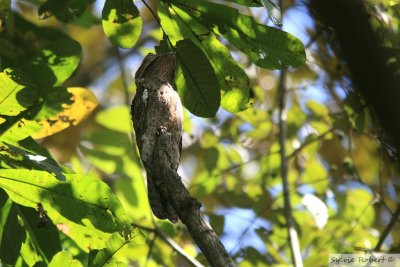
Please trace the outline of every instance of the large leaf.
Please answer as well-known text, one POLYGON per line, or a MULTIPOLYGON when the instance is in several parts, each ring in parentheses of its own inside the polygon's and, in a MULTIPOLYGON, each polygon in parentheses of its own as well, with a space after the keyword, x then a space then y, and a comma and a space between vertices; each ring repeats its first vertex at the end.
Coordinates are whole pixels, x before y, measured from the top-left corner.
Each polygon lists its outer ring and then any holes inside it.
POLYGON ((0 258, 3 264, 7 264, 14 265, 16 261, 20 254, 21 245, 25 238, 25 232, 23 228, 18 221, 17 214, 17 208, 10 198, 9 199, 2 189, 0 191, 0 226, 2 233, 0 247, 0 258))
POLYGON ((6 69, 4 72, 0 72, 0 115, 14 116, 25 110, 34 102, 37 94, 36 90, 27 86, 20 84, 15 81, 9 76, 10 74, 9 69, 6 69))
POLYGON ((78 42, 66 36, 62 36, 52 41, 52 43, 46 46, 40 51, 39 55, 33 58, 32 62, 25 67, 25 71, 31 71, 37 78, 38 85, 45 86, 60 86, 63 82, 69 78, 79 65, 81 54, 81 47, 78 42))
POLYGON ((236 62, 231 55, 229 49, 218 40, 215 35, 188 14, 183 10, 177 7, 162 7, 158 9, 162 24, 173 43, 180 40, 182 37, 186 39, 191 39, 198 47, 202 49, 212 66, 218 79, 220 89, 222 93, 221 106, 231 112, 237 112, 246 109, 252 101, 252 91, 249 80, 244 70, 236 62), (177 28, 181 32, 176 32, 177 28))
MULTIPOLYGON (((54 159, 49 155, 44 156, 40 154, 36 154, 36 152, 27 151, 24 147, 20 147, 4 142, 3 149, 0 153, 9 156, 9 158, 15 158, 15 155, 23 156, 21 160, 25 162, 20 162, 20 166, 24 166, 26 164, 25 168, 44 170, 55 175, 60 181, 65 181, 65 177, 60 167, 54 159)), ((24 144, 32 145, 35 141, 31 139, 27 138, 22 142, 18 142, 18 145, 20 146, 24 144)), ((13 165, 16 166, 15 162, 13 165)))
POLYGON ((106 0, 102 13, 102 21, 103 29, 107 37, 111 43, 122 48, 131 48, 135 44, 138 39, 140 35, 142 26, 142 22, 139 11, 132 0, 106 0))
POLYGON ((68 88, 66 92, 60 88, 60 90, 52 94, 48 94, 46 98, 50 105, 44 106, 37 116, 39 123, 43 128, 31 136, 36 139, 52 135, 65 129, 70 126, 79 124, 83 120, 94 110, 98 103, 96 97, 92 92, 84 88, 74 87, 72 88, 68 88), (61 106, 63 110, 59 110, 61 106))
POLYGON ((57 19, 61 21, 66 23, 73 20, 81 16, 84 12, 89 3, 94 0, 65 0, 61 1, 57 0, 48 0, 40 6, 38 12, 41 19, 45 19, 54 15, 57 19))
POLYGON ((79 43, 55 28, 45 27, 38 27, 17 14, 13 14, 13 31, 6 31, 0 37, 0 43, 4 43, 5 46, 13 47, 13 49, 0 49, 0 54, 5 57, 2 63, 2 68, 10 67, 19 69, 23 71, 25 75, 29 74, 32 80, 39 90, 46 89, 53 86, 60 86, 65 80, 71 76, 78 66, 81 55, 81 47, 79 43), (14 34, 14 32, 29 33, 29 41, 26 40, 25 34, 14 34))
POLYGON ((284 69, 290 66, 295 67, 303 65, 306 59, 304 47, 300 40, 287 32, 257 23, 253 17, 241 14, 235 9, 224 5, 207 2, 201 0, 194 2, 179 0, 173 0, 174 4, 183 9, 201 22, 206 27, 210 30, 222 35, 238 49, 247 54, 252 61, 260 67, 272 69, 284 69))
POLYGON ((96 117, 96 121, 103 126, 109 129, 124 133, 130 133, 133 131, 133 127, 131 119, 130 112, 128 107, 124 105, 125 106, 115 106, 107 110, 102 111, 97 114, 96 117))
POLYGON ((47 217, 43 225, 39 224, 39 212, 34 210, 34 209, 21 206, 18 207, 19 215, 23 221, 24 228, 25 228, 29 236, 36 253, 40 253, 40 255, 48 263, 56 253, 62 250, 60 242, 59 233, 55 225, 47 217))
POLYGON ((4 142, 11 143, 13 144, 30 136, 41 129, 41 127, 38 122, 30 120, 22 119, 16 121, 9 124, 5 123, 0 126, 2 126, 0 130, 0 142, 4 142))
POLYGON ((66 182, 60 182, 52 175, 44 171, 4 169, 0 171, 0 185, 8 194, 12 200, 22 205, 35 208, 38 203, 42 203, 49 216, 55 224, 59 223, 68 224, 68 220, 91 228, 93 227, 106 232, 112 232, 120 230, 121 223, 124 223, 125 217, 124 211, 119 201, 108 186, 100 180, 85 176, 72 174, 65 174, 66 178, 66 182))
POLYGON ((201 49, 194 44, 191 40, 183 40, 176 43, 176 50, 179 67, 178 74, 176 80, 179 94, 183 103, 188 110, 194 114, 201 117, 213 117, 216 113, 220 104, 220 93, 218 85, 218 81, 211 65, 201 49))

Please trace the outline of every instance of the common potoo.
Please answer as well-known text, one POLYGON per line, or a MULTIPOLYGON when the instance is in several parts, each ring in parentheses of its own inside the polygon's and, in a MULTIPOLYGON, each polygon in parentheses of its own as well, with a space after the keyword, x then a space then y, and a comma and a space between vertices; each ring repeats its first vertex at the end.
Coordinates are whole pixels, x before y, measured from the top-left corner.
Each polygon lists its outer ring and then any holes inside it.
POLYGON ((151 170, 154 163, 152 162, 157 134, 162 130, 167 132, 171 137, 173 143, 171 147, 179 147, 179 149, 171 149, 168 154, 169 163, 174 172, 178 169, 181 151, 183 111, 180 99, 178 94, 171 85, 175 75, 176 63, 175 53, 168 53, 157 55, 149 53, 144 59, 141 65, 135 75, 135 79, 137 91, 131 106, 131 112, 137 143, 142 161, 146 170, 149 202, 155 216, 161 219, 168 219, 172 222, 176 223, 178 218, 174 209, 171 205, 161 193, 159 189, 160 183, 160 177, 154 177, 151 170))

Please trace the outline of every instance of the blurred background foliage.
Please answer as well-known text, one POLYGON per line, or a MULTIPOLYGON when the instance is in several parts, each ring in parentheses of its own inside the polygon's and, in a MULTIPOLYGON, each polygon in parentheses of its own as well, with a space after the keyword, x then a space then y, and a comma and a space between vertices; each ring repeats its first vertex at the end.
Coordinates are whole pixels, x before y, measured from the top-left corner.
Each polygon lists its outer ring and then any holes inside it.
MULTIPOLYGON (((207 264, 181 223, 175 225, 153 218, 148 202, 143 171, 133 143, 129 106, 136 89, 133 76, 143 57, 157 46, 166 42, 155 17, 142 2, 118 1, 132 16, 120 21, 121 29, 106 29, 119 15, 112 13, 114 1, 73 1, 39 0, 11 1, 12 14, 7 9, 7 1, 2 0, 0 8, 1 23, 0 28, 1 86, 25 92, 14 95, 22 105, 11 112, 1 108, 0 122, 2 146, 1 168, 46 170, 69 182, 76 174, 85 183, 100 179, 110 186, 115 196, 100 185, 85 195, 87 204, 97 190, 118 199, 110 200, 113 214, 123 207, 124 216, 104 214, 117 224, 104 230, 105 223, 92 220, 83 227, 78 218, 57 219, 58 210, 42 203, 54 225, 45 230, 27 224, 31 215, 35 221, 36 203, 25 203, 22 196, 11 198, 17 205, 1 192, 2 222, 3 227, 0 259, 3 264, 31 265, 47 257, 49 262, 58 250, 37 252, 38 247, 48 247, 50 243, 39 246, 34 237, 42 235, 33 232, 54 232, 59 241, 53 241, 71 254, 59 253, 51 262, 57 267, 57 257, 79 266, 79 262, 100 265, 105 256, 98 252, 94 260, 88 251, 105 247, 117 250, 114 261, 135 266, 192 266, 170 244, 161 233, 168 234, 189 256, 207 264), (127 245, 119 235, 111 234, 122 229, 118 224, 133 223, 145 230, 134 230, 127 245), (13 256, 5 252, 7 230, 13 232, 17 250, 13 256), (38 168, 31 166, 34 154, 48 157, 38 168), (9 219, 14 217, 13 229, 5 227, 7 206, 9 219), (43 90, 61 87, 54 95, 42 94, 43 90), (21 122, 26 130, 15 137, 15 127, 20 128, 21 122), (35 120, 51 132, 39 132, 35 120), (31 106, 38 106, 38 112, 24 113, 31 106), (62 227, 66 221, 76 223, 67 230, 62 227), (61 60, 64 64, 51 63, 55 53, 54 61, 61 60), (30 137, 40 138, 37 145, 30 137), (105 13, 110 14, 109 20, 103 18, 105 13), (43 46, 49 48, 37 54, 43 46), (22 91, 27 87, 36 89, 22 91)), ((288 59, 291 66, 287 72, 287 133, 286 146, 293 212, 305 266, 326 266, 329 253, 362 253, 375 248, 398 205, 400 185, 397 169, 399 159, 368 108, 352 86, 346 63, 341 60, 334 33, 317 22, 309 14, 306 1, 283 0, 283 29, 304 42, 307 61, 302 66, 300 58, 288 59)), ((278 66, 259 62, 246 55, 246 47, 221 27, 210 25, 208 29, 189 21, 183 8, 170 15, 166 2, 148 1, 149 7, 157 12, 172 43, 197 32, 173 30, 179 14, 181 26, 206 32, 215 31, 215 36, 231 53, 220 61, 209 58, 213 68, 223 72, 225 62, 235 62, 230 71, 239 77, 240 96, 233 100, 223 96, 231 89, 219 88, 222 92, 221 106, 214 117, 206 119, 193 115, 190 111, 204 117, 212 117, 212 111, 186 109, 180 174, 191 195, 203 202, 203 211, 239 266, 285 266, 291 262, 284 215, 278 134, 278 99, 279 75, 278 66)), ((387 63, 396 73, 400 74, 400 3, 389 0, 367 0, 371 23, 390 59, 387 63)), ((233 8, 263 24, 273 26, 259 1, 213 1, 233 8)), ((400 252, 400 226, 397 222, 379 249, 386 252, 400 252)), ((209 57, 218 52, 218 42, 210 38, 202 51, 209 57)), ((21 173, 2 172, 2 177, 20 177, 21 173)), ((234 24, 238 32, 252 26, 248 24, 234 24)), ((1 187, 10 195, 11 184, 2 183, 1 187)), ((208 21, 200 13, 192 13, 200 21, 208 21)), ((62 205, 76 205, 74 201, 58 203, 62 205)), ((25 174, 35 180, 35 174, 25 174)), ((197 5, 209 3, 201 0, 197 5)))

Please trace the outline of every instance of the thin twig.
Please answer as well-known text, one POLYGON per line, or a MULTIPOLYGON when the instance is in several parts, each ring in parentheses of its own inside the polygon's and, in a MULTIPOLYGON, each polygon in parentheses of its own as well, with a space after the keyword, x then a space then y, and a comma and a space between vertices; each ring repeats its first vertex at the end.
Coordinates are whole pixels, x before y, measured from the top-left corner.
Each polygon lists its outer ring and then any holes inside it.
POLYGON ((332 129, 329 129, 320 135, 315 138, 304 143, 299 147, 296 149, 290 154, 285 158, 289 159, 293 157, 307 146, 313 143, 322 139, 327 135, 335 130, 335 128, 330 128, 332 129))
POLYGON ((168 236, 158 228, 150 228, 148 227, 135 224, 132 224, 132 226, 137 227, 144 230, 148 232, 152 232, 157 236, 158 236, 174 250, 182 257, 194 266, 199 267, 204 267, 204 265, 203 265, 195 259, 186 253, 173 239, 168 236))
POLYGON ((400 203, 399 203, 396 210, 393 214, 391 220, 382 233, 375 248, 376 251, 379 251, 384 241, 391 231, 400 215, 400 203))
MULTIPOLYGON (((118 49, 118 47, 115 47, 115 51, 117 59, 118 65, 120 71, 123 88, 124 96, 124 102, 127 107, 130 107, 131 100, 130 99, 127 81, 123 59, 123 58, 118 49)), ((136 140, 134 131, 130 131, 130 136, 133 149, 135 155, 138 160, 140 156, 136 148, 135 141, 136 140)))
POLYGON ((154 235, 150 241, 149 248, 149 249, 146 260, 145 267, 147 267, 150 259, 151 257, 152 252, 154 245, 154 243, 157 237, 158 237, 157 234, 154 234, 154 235))
POLYGON ((120 71, 123 88, 124 96, 124 101, 127 106, 130 106, 130 100, 128 87, 127 83, 127 79, 124 66, 123 59, 119 51, 118 47, 115 46, 115 52, 118 64, 118 66, 120 71))
POLYGON ((286 71, 281 71, 279 87, 279 130, 280 128, 279 135, 280 152, 281 164, 281 171, 283 191, 284 201, 284 213, 287 224, 288 236, 290 247, 293 265, 296 267, 301 267, 303 266, 299 244, 298 240, 298 236, 295 227, 294 220, 292 216, 292 212, 290 198, 290 191, 288 177, 287 173, 288 171, 288 161, 286 155, 286 151, 285 147, 287 131, 286 118, 287 120, 286 97, 286 71))
POLYGON ((305 49, 308 49, 319 37, 327 28, 326 26, 323 26, 321 27, 317 30, 309 41, 305 46, 305 49))

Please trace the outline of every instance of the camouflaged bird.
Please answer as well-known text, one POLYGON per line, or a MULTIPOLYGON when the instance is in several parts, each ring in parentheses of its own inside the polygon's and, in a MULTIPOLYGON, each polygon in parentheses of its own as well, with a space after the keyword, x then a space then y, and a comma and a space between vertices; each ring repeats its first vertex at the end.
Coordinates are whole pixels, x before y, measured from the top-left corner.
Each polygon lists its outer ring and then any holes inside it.
POLYGON ((135 79, 137 91, 131 106, 131 112, 137 143, 142 161, 146 170, 149 202, 152 210, 156 217, 160 219, 168 219, 173 223, 177 222, 178 218, 176 212, 172 206, 161 193, 158 187, 161 186, 160 177, 152 177, 152 166, 154 165, 152 161, 157 135, 161 130, 167 132, 171 137, 173 144, 171 147, 179 147, 179 149, 171 149, 168 154, 171 168, 176 172, 179 165, 181 151, 183 112, 182 105, 178 94, 171 85, 175 75, 176 65, 175 53, 168 53, 157 55, 149 53, 144 59, 141 65, 135 75, 135 79))

